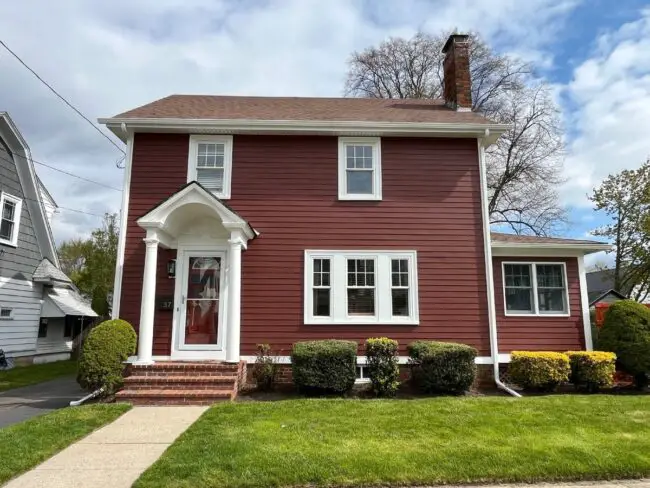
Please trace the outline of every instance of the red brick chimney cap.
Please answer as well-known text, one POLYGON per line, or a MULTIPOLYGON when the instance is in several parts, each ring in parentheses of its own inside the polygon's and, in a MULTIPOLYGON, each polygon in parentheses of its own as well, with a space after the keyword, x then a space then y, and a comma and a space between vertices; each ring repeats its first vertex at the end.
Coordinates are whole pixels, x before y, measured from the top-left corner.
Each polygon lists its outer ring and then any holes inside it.
POLYGON ((469 35, 463 34, 451 34, 445 44, 442 50, 442 53, 446 54, 451 47, 452 43, 460 43, 467 42, 469 39, 469 35))

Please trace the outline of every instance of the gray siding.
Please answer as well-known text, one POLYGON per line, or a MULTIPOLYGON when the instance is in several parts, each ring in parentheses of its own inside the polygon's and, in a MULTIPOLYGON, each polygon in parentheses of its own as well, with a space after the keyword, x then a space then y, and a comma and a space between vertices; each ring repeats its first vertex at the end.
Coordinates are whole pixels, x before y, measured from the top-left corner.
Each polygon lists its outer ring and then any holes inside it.
MULTIPOLYGON (((17 248, 0 244, 0 249, 5 251, 0 257, 0 277, 12 278, 22 280, 31 280, 32 274, 42 259, 42 255, 38 243, 30 211, 31 206, 25 201, 22 207, 17 248)), ((0 190, 24 200, 25 198, 14 159, 0 140, 0 190)))
POLYGON ((0 347, 9 357, 32 355, 36 353, 37 335, 41 310, 42 285, 34 283, 30 280, 25 280, 0 277, 0 304, 13 310, 12 319, 0 319, 0 347))

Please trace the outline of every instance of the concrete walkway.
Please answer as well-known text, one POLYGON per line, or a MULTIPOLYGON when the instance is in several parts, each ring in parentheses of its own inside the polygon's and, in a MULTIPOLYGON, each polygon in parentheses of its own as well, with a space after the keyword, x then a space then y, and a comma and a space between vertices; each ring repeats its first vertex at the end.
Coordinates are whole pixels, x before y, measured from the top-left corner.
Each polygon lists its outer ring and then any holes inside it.
POLYGON ((5 488, 77 488, 96 487, 127 488, 131 486, 143 471, 156 461, 171 443, 195 421, 208 407, 179 406, 177 407, 135 407, 114 422, 98 430, 64 450, 30 471, 9 482, 5 488))
POLYGON ((68 376, 37 384, 9 390, 0 394, 0 428, 46 413, 50 411, 68 406, 71 400, 77 400, 87 394, 77 383, 74 376, 68 376))

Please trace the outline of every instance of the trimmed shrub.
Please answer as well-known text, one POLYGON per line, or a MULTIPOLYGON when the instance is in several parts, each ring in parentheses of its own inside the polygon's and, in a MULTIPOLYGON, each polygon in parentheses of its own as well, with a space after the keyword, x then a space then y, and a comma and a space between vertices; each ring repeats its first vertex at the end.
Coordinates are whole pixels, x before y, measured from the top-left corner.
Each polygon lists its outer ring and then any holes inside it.
POLYGON ((255 363, 253 367, 253 377, 256 382, 257 389, 263 391, 271 391, 275 385, 275 383, 279 369, 276 358, 272 356, 271 346, 267 344, 257 344, 257 355, 255 363))
POLYGON ((627 372, 634 376, 637 387, 643 387, 647 385, 650 372, 650 310, 644 305, 632 300, 622 300, 612 304, 605 314, 604 321, 598 337, 598 349, 615 353, 621 367, 627 372))
POLYGON ((123 384, 124 361, 136 351, 137 338, 134 329, 128 322, 118 319, 104 321, 90 331, 84 345, 79 361, 79 368, 77 380, 82 387, 88 390, 93 391, 102 387, 105 389, 104 394, 111 394, 118 390, 123 384))
POLYGON ((445 393, 460 394, 466 392, 475 381, 477 368, 475 362, 477 350, 467 345, 461 344, 430 341, 416 341, 406 346, 408 350, 414 383, 420 390, 426 393, 445 393))
POLYGON ((570 380, 577 388, 591 392, 595 392, 604 387, 609 387, 613 385, 613 380, 615 369, 616 356, 614 353, 599 351, 570 351, 566 353, 569 357, 571 373, 570 374, 570 380))
POLYGON ((291 355, 293 382, 300 392, 313 394, 328 393, 342 394, 351 390, 356 380, 356 365, 357 343, 353 341, 333 340, 320 340, 294 343, 291 355))
POLYGON ((379 338, 368 338, 365 344, 367 363, 366 367, 371 384, 373 393, 377 396, 382 396, 391 397, 395 395, 400 385, 399 379, 398 350, 398 342, 385 337, 379 338))
POLYGON ((511 380, 516 384, 526 389, 542 391, 554 391, 559 385, 568 381, 570 372, 569 358, 566 354, 557 352, 545 352, 513 351, 511 355, 511 361, 508 370, 511 380))

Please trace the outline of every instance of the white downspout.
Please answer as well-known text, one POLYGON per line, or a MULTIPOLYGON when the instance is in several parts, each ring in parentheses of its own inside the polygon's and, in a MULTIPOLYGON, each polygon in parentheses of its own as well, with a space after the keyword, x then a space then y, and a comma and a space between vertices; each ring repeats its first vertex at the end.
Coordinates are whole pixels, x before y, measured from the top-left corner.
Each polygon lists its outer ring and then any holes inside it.
MULTIPOLYGON (((516 398, 522 396, 507 386, 500 380, 499 363, 499 352, 497 336, 497 327, 495 303, 494 288, 494 281, 492 260, 490 223, 488 207, 488 197, 485 158, 484 139, 478 138, 477 142, 479 158, 482 214, 484 245, 486 280, 488 311, 488 321, 494 380, 497 387, 505 391, 516 398)), ((485 132, 485 137, 489 136, 489 128, 485 132)))

